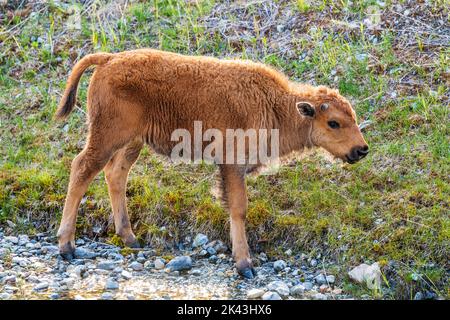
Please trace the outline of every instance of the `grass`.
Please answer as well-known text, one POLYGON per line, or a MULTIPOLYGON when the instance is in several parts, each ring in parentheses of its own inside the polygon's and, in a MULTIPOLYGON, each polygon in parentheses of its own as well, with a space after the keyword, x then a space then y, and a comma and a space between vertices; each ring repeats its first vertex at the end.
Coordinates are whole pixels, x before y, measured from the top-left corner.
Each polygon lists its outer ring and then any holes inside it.
MULTIPOLYGON (((141 47, 154 47, 175 52, 257 60, 283 70, 291 79, 335 87, 352 101, 360 120, 369 120, 373 123, 364 132, 372 151, 364 161, 352 166, 331 162, 318 151, 300 160, 294 160, 275 173, 248 178, 249 199, 248 232, 253 250, 263 249, 274 258, 283 256, 286 246, 313 255, 320 253, 336 272, 346 291, 359 295, 389 298, 411 298, 418 290, 429 290, 448 298, 448 264, 450 231, 449 198, 450 151, 449 146, 449 47, 443 41, 447 35, 440 33, 431 36, 423 31, 416 20, 441 17, 448 31, 448 10, 445 1, 432 1, 423 8, 407 8, 420 11, 418 18, 396 16, 396 5, 407 5, 401 1, 387 1, 385 7, 379 8, 387 18, 395 15, 401 24, 398 28, 386 26, 371 31, 363 22, 369 7, 377 4, 373 1, 342 1, 335 5, 330 1, 281 1, 229 6, 211 1, 186 1, 157 0, 149 2, 110 2, 102 1, 68 4, 57 2, 35 5, 28 15, 0 16, 0 224, 9 232, 37 232, 55 230, 61 216, 71 160, 82 149, 86 133, 84 106, 89 76, 83 77, 79 92, 80 108, 64 123, 53 122, 53 116, 68 74, 75 61, 87 53, 98 51, 114 52, 141 47), (349 282, 345 275, 352 265, 380 261, 386 282, 381 293, 374 293, 349 282), (415 37, 403 38, 400 27, 413 33, 415 37), (290 26, 287 16, 298 18, 290 26), (276 9, 284 14, 275 16, 276 9)), ((213 166, 169 165, 146 149, 130 175, 127 192, 128 206, 137 235, 156 246, 172 246, 189 234, 206 231, 211 238, 228 239, 229 228, 227 214, 210 192, 217 174, 213 166)), ((82 202, 77 222, 78 232, 94 237, 105 237, 115 244, 106 184, 102 173, 92 184, 82 202)), ((17 4, 5 9, 17 13, 17 4)))

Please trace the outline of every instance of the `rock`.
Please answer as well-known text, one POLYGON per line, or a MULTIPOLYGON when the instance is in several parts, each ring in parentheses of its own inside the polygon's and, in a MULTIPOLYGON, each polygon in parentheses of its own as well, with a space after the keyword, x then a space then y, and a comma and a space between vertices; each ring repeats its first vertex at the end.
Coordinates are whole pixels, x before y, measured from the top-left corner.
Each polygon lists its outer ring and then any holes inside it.
POLYGON ((318 263, 316 259, 311 259, 310 264, 311 267, 316 267, 318 263))
POLYGON ((0 248, 0 258, 2 258, 8 255, 9 251, 8 249, 4 248, 0 248))
POLYGON ((292 251, 293 250, 289 249, 285 251, 285 253, 287 256, 291 256, 292 255, 292 251))
POLYGON ((209 262, 214 264, 218 262, 218 257, 215 255, 211 255, 213 256, 210 256, 208 260, 209 260, 209 262))
POLYGON ((303 285, 299 284, 299 285, 294 286, 290 288, 290 294, 294 296, 302 296, 305 291, 305 287, 303 285))
POLYGON ((199 235, 198 233, 194 239, 192 246, 195 248, 195 247, 199 247, 205 245, 207 242, 208 244, 208 237, 206 235, 199 233, 199 235))
POLYGON ((379 267, 378 263, 373 263, 372 265, 362 264, 352 269, 348 274, 350 278, 354 281, 358 283, 365 283, 369 289, 381 289, 381 271, 379 267))
POLYGON ((285 297, 289 296, 290 292, 288 285, 282 281, 274 281, 270 283, 269 283, 267 287, 270 291, 275 291, 283 297, 285 297))
POLYGON ((106 282, 105 287, 106 290, 115 290, 119 289, 119 283, 116 281, 112 279, 108 279, 106 282))
POLYGON ((11 275, 9 276, 3 277, 2 282, 0 283, 5 284, 15 284, 17 280, 16 276, 15 275, 11 275))
POLYGON ((60 295, 57 293, 53 293, 49 295, 49 298, 55 300, 60 298, 60 295))
POLYGON ((285 269, 287 266, 286 262, 283 260, 278 260, 274 262, 273 267, 276 272, 279 272, 285 269))
POLYGON ((117 265, 117 263, 115 261, 105 260, 98 263, 97 268, 100 269, 110 271, 114 270, 114 269, 117 265))
POLYGON ((124 269, 121 273, 121 276, 124 278, 129 280, 130 279, 133 277, 131 273, 125 270, 124 269))
POLYGON ((322 274, 317 275, 314 279, 319 286, 327 283, 326 277, 322 274))
POLYGON ((428 291, 425 291, 424 299, 428 300, 432 300, 437 299, 438 296, 437 295, 435 292, 433 292, 426 290, 428 291))
POLYGON ((77 276, 81 278, 85 275, 86 271, 86 266, 82 265, 80 265, 75 267, 74 272, 77 276))
POLYGON ((159 258, 155 259, 154 263, 154 267, 158 270, 164 269, 165 265, 165 261, 163 259, 159 258))
POLYGON ((166 267, 171 271, 176 271, 187 270, 192 268, 192 260, 190 256, 180 256, 173 259, 168 263, 166 267))
POLYGON ((282 300, 281 296, 276 292, 272 292, 271 291, 264 293, 262 297, 263 300, 282 300))
POLYGON ((8 237, 4 237, 4 240, 11 243, 16 244, 18 244, 19 240, 19 238, 14 236, 6 236, 8 237))
POLYGON ((320 292, 323 293, 330 291, 330 288, 325 284, 324 284, 320 286, 319 289, 320 292))
POLYGON ((24 246, 30 241, 28 236, 26 235, 19 235, 18 239, 18 243, 20 246, 24 246))
POLYGON ((268 260, 268 259, 267 255, 263 252, 262 252, 258 255, 258 259, 262 261, 263 262, 267 262, 268 260))
POLYGON ((114 295, 110 292, 105 292, 101 295, 101 299, 104 300, 110 300, 114 299, 114 295))
POLYGON ((122 273, 123 269, 123 268, 119 266, 117 267, 113 270, 113 273, 120 274, 122 273))
POLYGON ((16 257, 18 256, 14 257, 13 257, 11 261, 12 261, 13 264, 16 264, 22 266, 20 267, 25 267, 29 264, 29 260, 25 258, 21 257, 16 257))
POLYGON ((339 295, 343 293, 343 290, 339 288, 336 288, 332 290, 332 293, 336 295, 339 295))
POLYGON ((306 290, 308 291, 312 289, 313 288, 313 284, 310 282, 309 281, 302 283, 302 284, 305 289, 306 290))
POLYGON ((136 262, 132 262, 129 266, 132 270, 137 271, 142 271, 144 268, 143 264, 139 262, 135 261, 136 262))
POLYGON ((209 255, 211 256, 216 255, 217 251, 212 247, 208 247, 206 250, 209 255))
POLYGON ((211 242, 212 246, 216 251, 217 254, 226 253, 228 251, 228 247, 222 241, 218 240, 211 242))
POLYGON ((49 283, 45 281, 42 281, 42 282, 36 285, 33 289, 35 291, 42 291, 48 289, 49 285, 49 283))
POLYGON ((135 260, 138 262, 142 264, 146 262, 146 258, 144 257, 139 257, 135 260))
POLYGON ((414 300, 423 300, 424 298, 424 296, 422 292, 417 292, 414 297, 414 300))
POLYGON ((146 270, 153 269, 155 267, 154 262, 150 261, 146 261, 144 264, 144 269, 148 269, 146 270))
POLYGON ((335 276, 333 275, 328 275, 326 276, 326 280, 329 284, 333 284, 335 281, 335 276))
POLYGON ((6 300, 10 299, 11 295, 10 293, 4 292, 5 293, 1 293, 0 296, 0 300, 6 300))
POLYGON ((327 295, 320 293, 315 294, 313 297, 315 300, 326 300, 328 299, 327 295))
POLYGON ((35 244, 30 242, 28 242, 27 244, 26 242, 25 248, 31 250, 33 250, 35 248, 35 244))
POLYGON ((202 275, 202 271, 199 269, 193 269, 190 273, 194 276, 198 276, 202 275))
POLYGON ((76 248, 74 252, 74 254, 75 258, 80 259, 93 259, 97 257, 97 254, 93 252, 83 248, 76 248))
POLYGON ((257 288, 253 289, 252 289, 248 291, 247 292, 247 299, 255 299, 259 298, 263 296, 265 292, 265 290, 257 288))

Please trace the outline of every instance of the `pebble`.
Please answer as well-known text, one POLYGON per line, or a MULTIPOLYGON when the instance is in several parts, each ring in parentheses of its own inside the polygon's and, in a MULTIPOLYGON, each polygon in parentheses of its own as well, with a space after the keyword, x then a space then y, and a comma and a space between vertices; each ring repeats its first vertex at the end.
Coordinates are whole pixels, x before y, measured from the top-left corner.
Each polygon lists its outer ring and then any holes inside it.
POLYGON ((197 237, 195 237, 192 245, 194 248, 202 246, 208 243, 208 237, 205 235, 201 233, 200 233, 195 236, 197 237))
POLYGON ((33 289, 35 291, 40 291, 48 289, 49 285, 48 282, 44 281, 36 285, 33 289))
POLYGON ((256 288, 248 291, 246 297, 247 295, 247 299, 256 299, 261 297, 265 294, 265 290, 256 288))
POLYGON ((7 300, 11 298, 11 294, 6 292, 2 293, 0 295, 0 300, 7 300))
POLYGON ((53 293, 49 295, 49 298, 55 300, 60 298, 60 295, 57 293, 53 293))
POLYGON ((8 237, 4 237, 4 240, 11 243, 16 244, 18 244, 19 240, 19 238, 14 236, 6 236, 8 237))
POLYGON ((326 300, 328 299, 327 295, 320 293, 318 293, 313 296, 315 300, 326 300))
POLYGON ((414 300, 423 300, 424 298, 424 296, 422 292, 417 292, 414 297, 414 300))
POLYGON ((273 267, 276 272, 279 272, 285 269, 287 266, 286 262, 283 260, 278 260, 274 262, 273 267))
POLYGON ((114 299, 114 295, 111 293, 109 292, 105 292, 101 295, 101 299, 104 300, 110 300, 114 299))
POLYGON ((97 268, 99 269, 106 270, 110 270, 108 271, 114 270, 114 269, 117 265, 117 263, 113 261, 111 261, 105 260, 107 261, 102 261, 97 264, 97 268))
POLYGON ((290 294, 294 296, 302 296, 305 291, 305 287, 303 285, 299 284, 299 285, 294 286, 290 288, 290 294))
POLYGON ((212 247, 208 247, 206 250, 209 255, 212 256, 216 255, 217 251, 212 247))
POLYGON ((80 259, 93 259, 97 257, 97 254, 93 252, 83 248, 76 248, 74 252, 74 254, 75 258, 80 259))
POLYGON ((328 275, 326 276, 326 280, 329 284, 333 284, 335 281, 335 276, 333 275, 328 275))
POLYGON ((132 262, 129 266, 132 270, 137 271, 142 271, 144 268, 143 264, 139 262, 135 261, 136 262, 132 262))
POLYGON ((327 283, 327 280, 325 276, 326 275, 320 274, 319 275, 314 278, 314 279, 318 285, 322 285, 327 283))
POLYGON ((187 270, 192 268, 192 260, 190 256, 180 256, 171 260, 166 266, 170 271, 176 271, 187 270))
POLYGON ((274 281, 270 283, 269 283, 267 287, 270 291, 275 291, 282 296, 285 297, 289 296, 290 292, 288 285, 282 281, 274 281))
POLYGON ((316 267, 318 263, 316 259, 312 259, 310 262, 310 266, 312 267, 316 267))
POLYGON ((6 276, 2 279, 1 283, 6 284, 15 284, 16 282, 16 276, 14 275, 9 275, 11 276, 6 276))
POLYGON ((112 279, 108 279, 106 282, 105 287, 106 290, 115 290, 119 289, 119 283, 116 281, 112 279))
POLYGON ((124 269, 121 273, 121 276, 126 279, 131 279, 133 277, 131 272, 129 272, 125 270, 124 269))
POLYGON ((310 282, 306 282, 302 283, 303 286, 307 291, 312 290, 313 286, 314 285, 310 282))
POLYGON ((202 275, 202 271, 199 269, 193 269, 190 273, 194 276, 198 276, 202 275))
POLYGON ((164 269, 165 265, 165 261, 163 259, 157 258, 156 260, 155 258, 154 265, 155 269, 159 270, 164 269))
POLYGON ((281 296, 276 292, 272 292, 271 291, 264 293, 262 297, 263 300, 282 300, 281 296))

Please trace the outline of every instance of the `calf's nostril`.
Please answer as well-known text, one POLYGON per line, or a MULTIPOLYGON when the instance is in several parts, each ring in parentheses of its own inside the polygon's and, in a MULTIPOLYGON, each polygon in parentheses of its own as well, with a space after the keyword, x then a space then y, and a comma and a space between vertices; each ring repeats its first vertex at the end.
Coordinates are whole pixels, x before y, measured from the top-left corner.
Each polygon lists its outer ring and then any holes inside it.
POLYGON ((368 154, 369 151, 368 146, 363 146, 365 147, 358 148, 357 151, 358 155, 364 155, 364 156, 368 154))

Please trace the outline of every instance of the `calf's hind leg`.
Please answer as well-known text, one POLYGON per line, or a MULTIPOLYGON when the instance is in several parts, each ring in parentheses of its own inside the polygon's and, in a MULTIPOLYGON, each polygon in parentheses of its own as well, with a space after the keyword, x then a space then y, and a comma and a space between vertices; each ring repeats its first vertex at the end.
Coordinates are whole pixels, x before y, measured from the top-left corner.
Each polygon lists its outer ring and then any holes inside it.
POLYGON ((224 202, 227 204, 230 215, 230 226, 233 256, 235 260, 238 273, 246 278, 252 279, 256 274, 251 262, 245 228, 245 223, 247 207, 247 197, 245 181, 245 168, 233 165, 223 165, 220 167, 221 171, 224 202))
POLYGON ((116 153, 107 164, 104 169, 106 179, 112 207, 116 232, 121 238, 125 245, 131 247, 138 248, 139 244, 132 230, 126 204, 126 187, 128 174, 132 166, 136 161, 143 146, 143 140, 134 140, 124 147, 116 152, 116 153))
POLYGON ((72 162, 68 190, 64 207, 63 214, 59 229, 57 234, 58 238, 60 254, 65 258, 69 260, 73 258, 73 253, 75 249, 75 243, 74 245, 77 212, 80 202, 90 183, 93 179, 103 168, 112 154, 112 150, 106 150, 97 144, 89 142, 85 148, 72 162))

